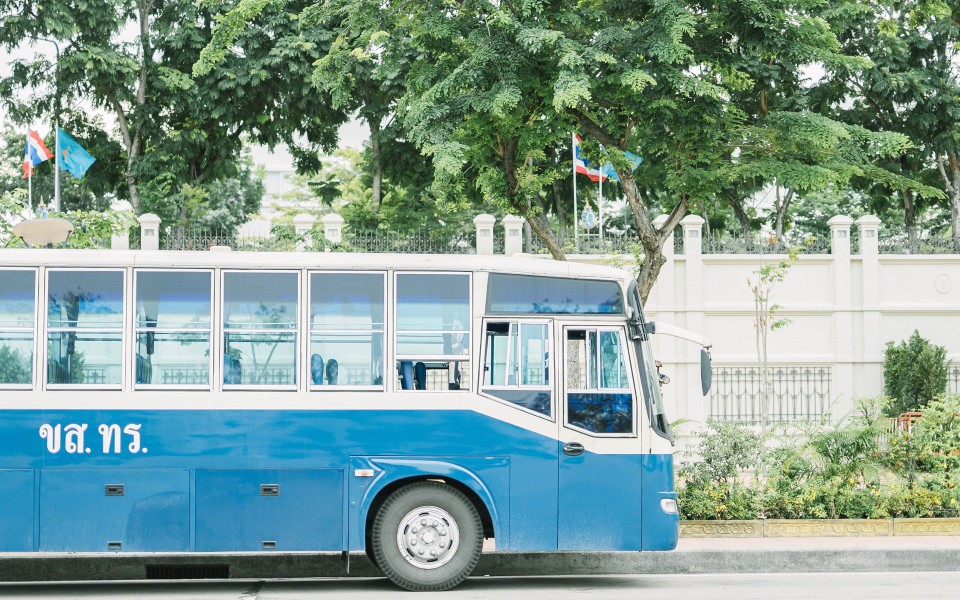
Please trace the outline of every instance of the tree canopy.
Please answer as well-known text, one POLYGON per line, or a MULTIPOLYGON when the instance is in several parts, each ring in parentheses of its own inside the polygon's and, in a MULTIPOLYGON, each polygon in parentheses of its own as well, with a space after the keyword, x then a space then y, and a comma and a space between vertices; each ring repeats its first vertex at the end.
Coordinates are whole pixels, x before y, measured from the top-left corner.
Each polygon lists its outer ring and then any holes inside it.
MULTIPOLYGON (((942 0, 586 0, 575 2, 552 0, 203 0, 116 0, 94 6, 55 1, 39 5, 0 0, 0 45, 11 48, 42 37, 60 41, 61 118, 107 158, 87 181, 180 224, 196 209, 232 228, 257 206, 260 194, 241 155, 244 141, 290 144, 301 170, 323 195, 337 189, 351 225, 364 229, 405 227, 445 216, 455 219, 480 211, 521 215, 554 258, 566 258, 561 233, 579 216, 564 205, 571 191, 569 147, 574 132, 583 137, 582 153, 596 165, 610 163, 627 210, 618 220, 643 251, 638 280, 646 298, 663 263, 662 248, 683 216, 692 211, 703 214, 709 227, 749 231, 768 224, 778 239, 797 226, 817 231, 827 209, 898 214, 913 240, 921 227, 950 230, 960 251, 960 167, 957 120, 960 110, 957 45, 960 9, 942 0), (371 134, 356 177, 331 179, 318 160, 336 146, 337 127, 351 117, 364 121, 371 134), (760 190, 775 190, 766 217, 750 204, 760 190), (81 109, 85 101, 116 121, 114 132, 81 109)), ((55 111, 50 58, 18 61, 0 89, 13 122, 26 123, 55 111)))

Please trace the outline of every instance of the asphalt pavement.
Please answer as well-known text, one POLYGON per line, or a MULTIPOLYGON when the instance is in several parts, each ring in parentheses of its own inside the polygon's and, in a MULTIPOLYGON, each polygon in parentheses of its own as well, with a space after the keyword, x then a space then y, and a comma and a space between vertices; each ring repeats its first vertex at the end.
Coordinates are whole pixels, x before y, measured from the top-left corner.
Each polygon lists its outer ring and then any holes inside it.
MULTIPOLYGON (((960 536, 886 536, 870 537, 682 538, 676 550, 668 552, 484 553, 474 575, 520 576, 663 574, 898 572, 960 571, 960 536)), ((217 554, 211 553, 183 555, 144 554, 23 553, 19 554, 0 554, 0 582, 145 579, 148 565, 161 565, 176 576, 176 566, 187 568, 221 567, 219 577, 224 577, 222 567, 228 566, 228 578, 259 579, 330 577, 378 577, 379 573, 363 554, 351 554, 348 560, 339 554, 286 553, 217 554)))

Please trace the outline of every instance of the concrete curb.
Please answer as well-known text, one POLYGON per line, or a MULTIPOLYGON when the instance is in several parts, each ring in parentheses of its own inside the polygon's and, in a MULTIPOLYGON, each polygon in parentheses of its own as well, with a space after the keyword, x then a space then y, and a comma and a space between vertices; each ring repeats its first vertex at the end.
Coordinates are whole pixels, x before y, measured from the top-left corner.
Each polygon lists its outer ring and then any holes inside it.
MULTIPOLYGON (((478 576, 529 576, 631 574, 855 572, 960 571, 960 549, 885 549, 720 550, 685 550, 669 552, 624 553, 620 552, 566 553, 489 553, 483 555, 474 573, 478 576)), ((347 561, 341 554, 272 553, 268 554, 203 554, 185 555, 137 554, 112 555, 76 554, 16 554, 0 557, 0 582, 100 580, 146 580, 147 565, 190 567, 216 565, 229 567, 229 579, 268 579, 334 577, 382 577, 363 554, 350 554, 347 572, 347 561)))

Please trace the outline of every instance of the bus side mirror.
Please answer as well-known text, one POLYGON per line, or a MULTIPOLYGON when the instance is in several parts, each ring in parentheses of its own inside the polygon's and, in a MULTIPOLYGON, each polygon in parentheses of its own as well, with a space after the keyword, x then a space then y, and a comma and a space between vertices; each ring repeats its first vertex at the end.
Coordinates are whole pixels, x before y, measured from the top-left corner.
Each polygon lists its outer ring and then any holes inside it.
POLYGON ((701 380, 702 393, 705 397, 709 393, 712 382, 712 376, 711 357, 709 351, 705 348, 701 348, 701 358, 700 362, 701 380))

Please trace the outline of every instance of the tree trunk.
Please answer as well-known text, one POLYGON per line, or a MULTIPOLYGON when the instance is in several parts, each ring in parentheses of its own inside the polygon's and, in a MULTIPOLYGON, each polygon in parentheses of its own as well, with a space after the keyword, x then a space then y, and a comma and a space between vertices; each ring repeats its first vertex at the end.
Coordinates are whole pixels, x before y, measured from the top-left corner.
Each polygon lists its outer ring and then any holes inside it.
MULTIPOLYGON (((660 270, 666 261, 662 254, 663 245, 687 211, 689 198, 685 195, 681 197, 671 211, 662 229, 657 229, 653 224, 646 205, 643 201, 631 170, 623 171, 617 170, 621 185, 633 215, 640 243, 644 251, 644 260, 637 278, 638 286, 642 302, 645 303, 659 274, 660 270)), ((571 109, 571 113, 575 116, 582 127, 601 143, 609 148, 614 147, 624 151, 627 137, 626 132, 619 140, 609 134, 587 115, 576 109, 571 109)))
POLYGON ((749 240, 752 234, 749 216, 746 212, 740 199, 737 195, 736 189, 734 191, 734 195, 726 197, 726 200, 728 204, 732 209, 740 225, 742 235, 745 240, 749 240))
POLYGON ((382 204, 382 188, 383 168, 381 158, 381 130, 380 126, 381 122, 379 117, 373 117, 367 120, 370 131, 372 179, 372 198, 374 210, 378 210, 382 204))
POLYGON ((777 203, 775 221, 775 232, 777 243, 782 245, 782 241, 784 233, 784 229, 785 217, 788 211, 790 205, 795 196, 795 190, 791 188, 787 190, 787 193, 781 202, 779 199, 779 190, 777 193, 778 202, 777 203))
POLYGON ((905 224, 908 238, 908 249, 911 254, 915 254, 919 253, 919 242, 916 218, 916 209, 913 197, 913 190, 906 189, 901 192, 904 209, 905 224))
POLYGON ((134 170, 135 165, 141 154, 142 148, 142 129, 138 122, 140 109, 145 105, 148 76, 153 51, 150 39, 149 20, 154 0, 142 0, 137 6, 139 26, 139 41, 142 54, 135 103, 128 111, 134 120, 132 127, 128 117, 128 112, 114 93, 109 92, 105 94, 116 116, 127 155, 125 171, 125 181, 128 187, 129 199, 135 214, 141 214, 141 202, 139 196, 138 183, 134 170))
POLYGON ((949 198, 951 209, 951 223, 953 247, 956 252, 960 253, 960 163, 956 154, 951 154, 946 157, 938 157, 937 164, 949 198), (944 165, 946 161, 949 166, 949 174, 944 165))
POLYGON ((530 206, 529 199, 521 198, 519 193, 520 187, 516 166, 516 156, 518 137, 514 136, 505 142, 498 139, 501 162, 501 170, 506 181, 506 192, 510 206, 518 214, 522 215, 531 229, 537 234, 555 260, 566 260, 565 255, 549 227, 539 216, 534 214, 530 206))
POLYGON ((554 210, 557 216, 559 224, 558 233, 560 239, 566 239, 567 226, 566 225, 566 212, 564 208, 564 198, 562 192, 562 187, 558 181, 554 180, 552 184, 552 191, 554 210))

